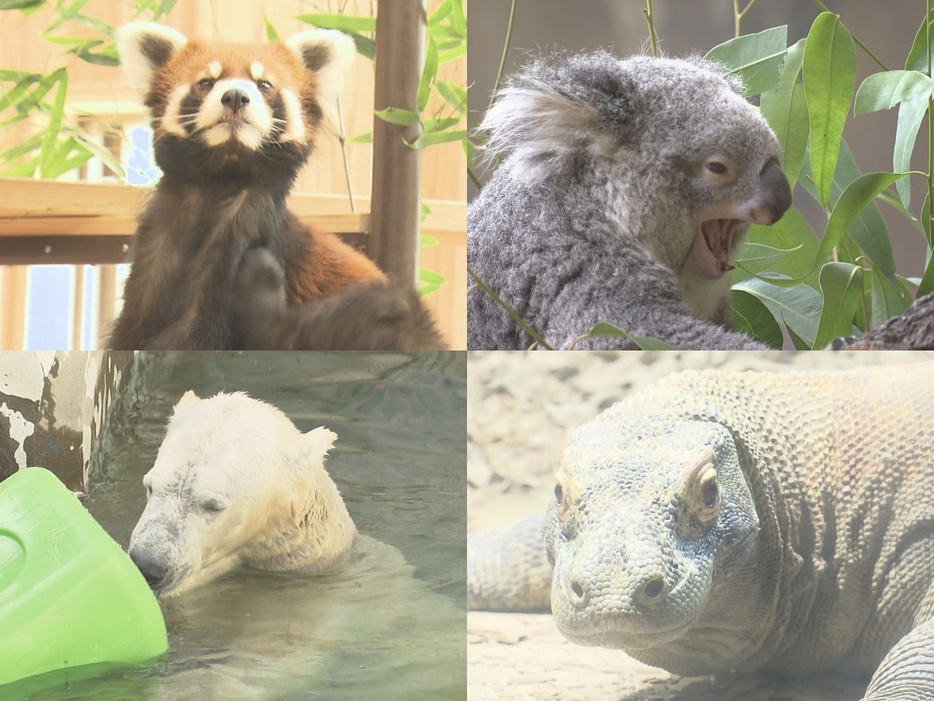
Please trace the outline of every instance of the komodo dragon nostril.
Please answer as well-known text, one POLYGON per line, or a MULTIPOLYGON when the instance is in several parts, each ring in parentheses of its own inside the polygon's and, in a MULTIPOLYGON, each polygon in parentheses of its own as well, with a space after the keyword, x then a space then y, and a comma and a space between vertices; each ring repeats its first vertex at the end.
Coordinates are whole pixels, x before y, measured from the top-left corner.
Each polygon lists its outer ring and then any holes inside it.
POLYGON ((589 597, 577 578, 573 577, 570 583, 571 603, 576 607, 585 607, 588 603, 589 597))
POLYGON ((653 575, 646 580, 642 588, 642 594, 645 602, 650 604, 659 602, 664 596, 667 590, 667 583, 665 579, 662 575, 653 575))

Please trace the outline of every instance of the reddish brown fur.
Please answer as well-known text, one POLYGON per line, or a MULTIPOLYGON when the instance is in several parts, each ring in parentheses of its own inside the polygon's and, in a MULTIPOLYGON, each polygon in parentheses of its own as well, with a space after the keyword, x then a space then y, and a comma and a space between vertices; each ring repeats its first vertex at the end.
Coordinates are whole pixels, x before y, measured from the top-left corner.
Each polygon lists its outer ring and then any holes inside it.
POLYGON ((270 250, 284 271, 288 303, 294 305, 338 295, 352 283, 388 280, 372 261, 329 233, 303 225, 283 205, 299 166, 310 152, 322 118, 316 100, 317 78, 288 47, 278 42, 266 44, 238 44, 192 40, 155 72, 145 101, 152 111, 157 161, 164 173, 138 229, 132 270, 125 289, 125 306, 108 345, 119 348, 226 348, 233 344, 230 311, 234 278, 242 256, 250 248, 259 246, 270 250), (243 155, 244 151, 215 167, 208 152, 225 153, 226 146, 207 148, 193 136, 186 138, 165 131, 162 120, 174 90, 194 85, 214 60, 224 67, 220 78, 250 78, 250 65, 258 60, 265 67, 264 76, 277 90, 288 89, 300 98, 306 143, 288 142, 265 153, 243 155))

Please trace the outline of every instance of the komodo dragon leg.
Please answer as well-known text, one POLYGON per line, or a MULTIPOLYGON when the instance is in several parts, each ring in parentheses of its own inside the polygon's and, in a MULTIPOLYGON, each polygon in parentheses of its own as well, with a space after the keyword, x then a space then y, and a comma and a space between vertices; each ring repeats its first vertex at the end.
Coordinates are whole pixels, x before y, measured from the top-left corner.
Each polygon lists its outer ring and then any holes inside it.
POLYGON ((927 620, 901 639, 886 655, 867 688, 863 701, 929 701, 934 698, 934 620, 927 620))
POLYGON ((522 612, 550 611, 551 586, 553 571, 547 559, 543 539, 543 513, 527 518, 510 528, 468 534, 468 609, 475 610, 522 612))

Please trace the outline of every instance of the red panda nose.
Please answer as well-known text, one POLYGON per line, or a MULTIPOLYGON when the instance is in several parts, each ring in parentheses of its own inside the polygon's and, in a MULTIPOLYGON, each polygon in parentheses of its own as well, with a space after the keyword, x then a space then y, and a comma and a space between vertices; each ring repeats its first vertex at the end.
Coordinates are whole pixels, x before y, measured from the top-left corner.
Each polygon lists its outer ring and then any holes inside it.
POLYGON ((221 98, 221 103, 234 113, 238 112, 250 103, 250 98, 245 92, 237 88, 232 88, 224 93, 221 98))

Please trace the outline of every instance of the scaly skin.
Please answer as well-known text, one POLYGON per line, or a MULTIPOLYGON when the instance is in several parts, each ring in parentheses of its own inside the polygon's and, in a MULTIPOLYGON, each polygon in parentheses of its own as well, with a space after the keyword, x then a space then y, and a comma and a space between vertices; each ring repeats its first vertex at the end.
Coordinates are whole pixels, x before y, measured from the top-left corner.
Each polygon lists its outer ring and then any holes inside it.
MULTIPOLYGON (((929 485, 934 474, 934 420, 928 408, 934 387, 934 364, 899 368, 864 368, 847 372, 798 374, 683 372, 615 405, 575 432, 561 461, 555 499, 544 520, 545 551, 554 568, 550 602, 557 626, 574 643, 622 648, 635 658, 680 674, 766 669, 799 675, 831 669, 873 677, 864 699, 934 699, 934 494, 929 485)), ((520 585, 526 565, 507 564, 502 553, 495 570, 470 563, 471 607, 486 598, 497 609, 520 609, 490 586, 526 593, 547 585, 540 575, 520 585)), ((535 548, 535 530, 527 524, 510 547, 524 558, 535 548)), ((473 559, 486 548, 475 539, 469 556, 473 559)))

